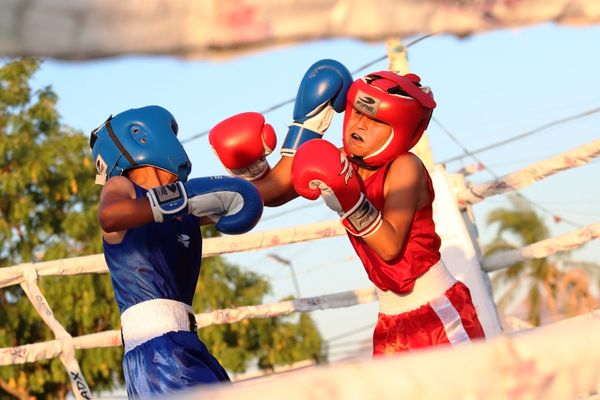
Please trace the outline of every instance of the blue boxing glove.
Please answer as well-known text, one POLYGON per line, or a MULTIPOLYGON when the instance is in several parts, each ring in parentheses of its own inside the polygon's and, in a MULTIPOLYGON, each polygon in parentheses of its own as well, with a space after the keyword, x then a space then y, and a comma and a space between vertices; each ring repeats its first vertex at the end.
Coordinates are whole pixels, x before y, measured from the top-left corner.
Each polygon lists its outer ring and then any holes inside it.
POLYGON ((215 177, 194 178, 185 183, 179 181, 149 190, 147 194, 151 205, 155 222, 161 222, 185 214, 190 214, 200 217, 207 216, 216 223, 216 230, 228 234, 241 234, 247 232, 255 227, 263 213, 263 202, 258 191, 254 185, 242 179, 224 176, 213 176, 215 177))
POLYGON ((325 59, 317 62, 308 69, 300 84, 296 98, 293 114, 294 121, 289 128, 287 135, 283 143, 281 151, 282 156, 293 156, 298 148, 305 142, 311 139, 320 138, 330 125, 334 111, 339 113, 345 110, 347 93, 353 81, 352 76, 345 66, 337 61, 329 59, 325 59))

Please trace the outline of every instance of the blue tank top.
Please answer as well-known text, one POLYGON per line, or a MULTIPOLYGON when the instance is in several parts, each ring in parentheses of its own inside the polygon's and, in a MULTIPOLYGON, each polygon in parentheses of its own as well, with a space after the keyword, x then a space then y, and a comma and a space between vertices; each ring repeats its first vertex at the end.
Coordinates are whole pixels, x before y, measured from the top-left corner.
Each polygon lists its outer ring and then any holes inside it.
MULTIPOLYGON (((117 244, 109 244, 103 240, 104 254, 110 272, 116 300, 121 313, 131 306, 152 299, 168 299, 175 300, 191 305, 200 270, 202 249, 202 238, 198 218, 185 214, 181 221, 173 219, 160 223, 150 223, 127 231, 121 243, 117 244)), ((144 197, 148 191, 134 184, 137 198, 144 197)))

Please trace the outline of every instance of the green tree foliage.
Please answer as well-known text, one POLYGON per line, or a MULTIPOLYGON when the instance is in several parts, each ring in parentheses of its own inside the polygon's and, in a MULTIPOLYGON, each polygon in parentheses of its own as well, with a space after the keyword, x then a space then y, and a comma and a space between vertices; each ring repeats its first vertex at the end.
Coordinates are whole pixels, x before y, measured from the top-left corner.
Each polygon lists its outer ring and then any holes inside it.
MULTIPOLYGON (((40 60, 24 59, 0 65, 0 268, 24 262, 49 260, 102 252, 97 213, 99 189, 93 182, 94 172, 86 136, 62 125, 56 107, 58 97, 49 86, 33 92, 28 82, 40 66, 40 60)), ((263 369, 307 359, 322 360, 321 338, 311 318, 307 315, 281 318, 246 321, 230 325, 210 327, 201 330, 200 335, 220 361, 232 372, 241 372, 255 361, 263 369)), ((41 278, 39 285, 58 319, 72 336, 77 336, 118 328, 120 323, 109 274, 41 278)), ((260 303, 271 287, 262 277, 229 264, 219 257, 204 259, 194 304, 195 312, 260 303)), ((67 375, 59 360, 51 360, 0 368, 0 399, 64 398, 70 387, 67 375)), ((54 339, 52 334, 18 285, 0 289, 0 347, 8 347, 54 339)), ((94 392, 112 388, 122 383, 121 348, 103 348, 76 352, 85 380, 94 392)), ((207 229, 204 236, 216 236, 214 229, 207 229)))
MULTIPOLYGON (((226 369, 234 373, 244 372, 248 366, 255 365, 262 369, 272 369, 277 365, 287 365, 298 361, 310 359, 320 363, 325 359, 322 339, 310 316, 304 314, 275 318, 246 320, 233 324, 212 326, 204 328, 200 331, 200 337, 226 369)), ((220 257, 213 257, 204 260, 193 306, 194 310, 210 311, 221 308, 231 308, 249 305, 261 304, 263 297, 271 291, 269 283, 260 276, 252 272, 244 271, 227 263, 220 257)), ((205 229, 204 237, 216 235, 213 227, 205 229)))
MULTIPOLYGON (((496 302, 500 310, 504 311, 525 293, 527 321, 536 326, 541 323, 544 313, 549 314, 555 319, 575 315, 593 308, 596 304, 590 292, 589 277, 596 276, 596 284, 598 284, 598 265, 571 261, 568 253, 545 258, 523 261, 492 274, 492 282, 495 293, 500 293, 496 302)), ((488 224, 497 225, 497 235, 494 241, 486 247, 485 256, 500 251, 518 248, 541 241, 549 237, 549 230, 544 221, 525 201, 518 197, 511 197, 513 209, 500 208, 493 210, 487 216, 488 224)))
MULTIPOLYGON (((61 125, 56 107, 57 97, 49 86, 33 92, 28 83, 41 64, 38 60, 26 59, 8 63, 0 68, 0 267, 25 262, 48 260, 101 252, 101 246, 97 216, 98 191, 93 182, 94 173, 85 136, 61 125)), ((109 275, 84 275, 72 277, 47 277, 40 279, 40 287, 61 323, 74 336, 102 331, 118 325, 118 311, 115 305, 109 275)), ((0 387, 7 393, 20 398, 63 398, 71 386, 62 364, 57 360, 0 368, 0 387)), ((54 339, 52 334, 18 285, 0 290, 0 347, 6 347, 54 339)), ((113 348, 78 352, 81 369, 89 384, 97 389, 111 388, 120 375, 120 349, 113 348)))

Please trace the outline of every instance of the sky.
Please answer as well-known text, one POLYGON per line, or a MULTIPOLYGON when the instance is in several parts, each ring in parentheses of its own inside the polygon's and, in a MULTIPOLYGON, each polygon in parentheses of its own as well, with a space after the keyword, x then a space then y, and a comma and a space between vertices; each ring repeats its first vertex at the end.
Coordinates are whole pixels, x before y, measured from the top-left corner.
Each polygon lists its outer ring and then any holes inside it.
MULTIPOLYGON (((600 107, 600 57, 597 50, 600 39, 600 27, 571 27, 543 24, 525 28, 487 32, 464 38, 442 35, 428 38, 407 49, 410 70, 420 75, 424 84, 432 88, 437 104, 434 116, 440 125, 432 123, 427 131, 434 159, 438 163, 464 153, 444 131, 449 131, 466 148, 472 150, 504 140, 552 122, 600 107)), ((330 58, 338 60, 354 71, 386 54, 385 43, 369 43, 346 38, 316 41, 274 48, 221 61, 191 60, 157 56, 145 57, 136 56, 76 62, 46 60, 34 78, 34 87, 52 86, 59 97, 58 107, 63 123, 87 133, 105 120, 107 116, 131 108, 157 104, 169 109, 178 120, 181 138, 193 164, 192 177, 227 174, 210 148, 206 136, 188 140, 208 130, 223 119, 240 112, 265 110, 295 96, 299 83, 307 68, 319 59, 330 58)), ((371 286, 346 237, 333 238, 226 256, 228 260, 268 278, 274 290, 265 302, 274 302, 295 292, 291 269, 268 255, 273 254, 291 261, 301 296, 315 296, 371 286)), ((600 220, 599 161, 588 165, 561 173, 520 191, 527 198, 564 219, 556 224, 550 216, 540 211, 554 236, 600 220)), ((600 128, 600 112, 538 132, 524 139, 476 155, 494 174, 500 176, 597 139, 600 128)), ((369 342, 377 311, 375 303, 342 309, 313 312, 325 340, 330 338, 337 359, 361 342, 369 342)), ((336 215, 321 202, 297 199, 282 207, 267 209, 255 232, 335 219, 336 215)), ((496 230, 486 224, 486 216, 492 209, 511 206, 506 196, 494 196, 473 207, 481 242, 490 243, 496 230)), ((278 134, 278 150, 268 158, 273 166, 279 158, 278 151, 292 119, 293 104, 289 104, 265 115, 278 134)), ((597 240, 572 253, 572 258, 600 263, 600 245, 597 240)), ((341 146, 341 115, 337 115, 325 138, 341 146)), ((445 164, 451 174, 476 161, 466 159, 445 164)), ((493 178, 490 172, 484 171, 466 178, 480 184, 493 178)), ((386 59, 355 76, 388 68, 386 59)), ((415 38, 405 38, 405 44, 415 38)))

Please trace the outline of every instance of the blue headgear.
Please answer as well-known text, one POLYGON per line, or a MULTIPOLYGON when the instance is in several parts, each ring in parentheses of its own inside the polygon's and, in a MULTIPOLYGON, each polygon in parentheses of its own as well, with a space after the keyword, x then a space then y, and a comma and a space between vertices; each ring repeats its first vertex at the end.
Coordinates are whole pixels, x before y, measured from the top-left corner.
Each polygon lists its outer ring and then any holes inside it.
POLYGON ((153 105, 136 109, 130 109, 107 119, 102 125, 91 132, 90 139, 90 146, 92 150, 92 156, 98 173, 96 183, 103 184, 110 177, 121 175, 127 170, 141 166, 150 166, 159 168, 177 175, 179 180, 185 182, 191 170, 191 163, 181 143, 177 138, 178 128, 177 122, 171 113, 162 107, 153 105))

